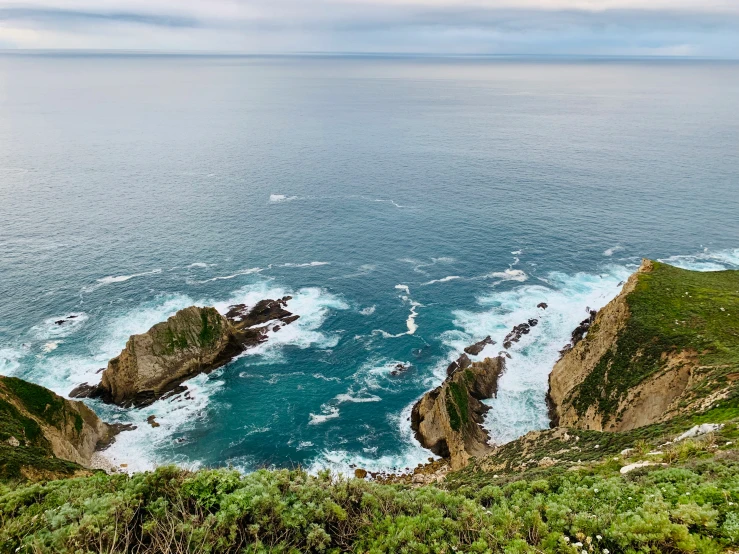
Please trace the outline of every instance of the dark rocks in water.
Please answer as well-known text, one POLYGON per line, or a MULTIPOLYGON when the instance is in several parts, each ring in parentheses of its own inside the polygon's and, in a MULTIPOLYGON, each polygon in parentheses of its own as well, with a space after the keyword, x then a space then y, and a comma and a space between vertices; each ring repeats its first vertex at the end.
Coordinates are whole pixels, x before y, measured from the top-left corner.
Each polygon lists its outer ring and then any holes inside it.
POLYGON ((510 349, 512 346, 512 342, 510 341, 505 341, 503 344, 504 348, 506 349, 510 349))
POLYGON ((465 348, 464 352, 471 355, 477 355, 484 349, 486 345, 491 345, 496 344, 489 335, 487 337, 480 341, 476 343, 465 348))
POLYGON ((79 385, 70 391, 69 397, 74 398, 80 398, 93 397, 93 393, 98 389, 97 385, 89 385, 88 383, 84 383, 79 385))
POLYGON ((150 415, 147 419, 147 423, 149 423, 150 424, 152 428, 156 428, 160 426, 160 425, 156 420, 156 416, 154 415, 150 415))
POLYGON ((403 372, 407 371, 411 366, 406 365, 402 363, 398 363, 394 368, 390 375, 392 376, 396 376, 403 372))
POLYGON ((542 302, 537 305, 537 308, 543 309, 547 309, 548 308, 548 304, 544 302, 542 302))
POLYGON ((98 369, 96 372, 96 374, 99 374, 103 372, 106 368, 105 367, 98 369))
POLYGON ((522 336, 528 334, 530 330, 531 325, 527 323, 522 323, 513 327, 513 329, 506 336, 504 340, 504 347, 509 349, 512 342, 518 342, 522 336), (506 346, 507 343, 509 346, 506 346))
POLYGON ((368 473, 367 471, 361 468, 357 468, 354 472, 355 478, 360 479, 364 479, 367 477, 368 473))
POLYGON ((589 310, 589 317, 581 322, 572 333, 571 338, 571 346, 574 346, 583 339, 586 334, 593 323, 597 314, 597 310, 589 310))
POLYGON ((62 320, 58 320, 54 322, 57 325, 61 325, 67 322, 63 318, 62 320))
POLYGON ((504 356, 509 359, 512 359, 512 357, 510 353, 504 350, 503 350, 499 352, 498 356, 504 356))
POLYGON ((70 315, 66 317, 68 318, 66 319, 74 319, 78 317, 77 315, 70 315))
POLYGON ((539 323, 538 319, 534 318, 532 318, 528 320, 528 325, 531 327, 535 327, 539 323))
POLYGON ((472 363, 470 359, 466 354, 462 354, 458 359, 450 364, 447 368, 447 376, 451 375, 456 371, 460 369, 465 369, 471 365, 472 363))
POLYGON ((211 307, 200 308, 194 306, 181 310, 164 322, 157 324, 145 333, 131 336, 120 355, 110 360, 99 385, 93 386, 86 383, 77 387, 71 392, 70 396, 101 398, 104 402, 126 407, 144 407, 163 397, 170 397, 185 392, 184 400, 192 399, 189 392, 181 383, 201 373, 207 373, 224 365, 246 349, 268 340, 265 324, 275 320, 280 322, 280 327, 292 323, 300 317, 284 309, 291 297, 287 296, 277 300, 266 299, 258 302, 252 309, 243 304, 230 306, 225 317, 211 307))

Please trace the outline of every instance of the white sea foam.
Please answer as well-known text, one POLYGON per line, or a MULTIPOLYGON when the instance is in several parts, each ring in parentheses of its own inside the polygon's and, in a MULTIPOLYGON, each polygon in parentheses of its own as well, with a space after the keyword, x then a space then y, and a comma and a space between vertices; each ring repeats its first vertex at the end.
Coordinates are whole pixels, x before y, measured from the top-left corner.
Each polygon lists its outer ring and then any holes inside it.
POLYGON ((621 245, 616 245, 616 246, 606 249, 603 253, 604 256, 611 257, 616 252, 624 250, 624 247, 620 246, 621 245))
MULTIPOLYGON (((523 282, 528 280, 528 276, 523 270, 509 268, 501 272, 493 272, 480 277, 484 279, 497 279, 496 284, 506 281, 512 281, 523 282)), ((516 260, 513 265, 518 261, 516 260)))
POLYGON ((700 271, 717 271, 727 269, 734 269, 739 268, 739 249, 712 251, 706 248, 703 252, 691 255, 677 255, 662 259, 660 261, 686 269, 700 271))
POLYGON ((382 400, 381 397, 374 395, 370 395, 362 396, 356 395, 356 396, 349 393, 343 393, 345 394, 340 394, 335 397, 337 403, 349 402, 354 403, 361 403, 378 402, 382 400))
POLYGON ((23 357, 24 353, 20 350, 12 348, 0 348, 0 375, 9 376, 14 375, 20 367, 20 359, 23 357))
MULTIPOLYGON (((512 359, 506 361, 507 368, 500 380, 497 398, 487 401, 493 408, 486 417, 485 426, 490 432, 492 440, 497 443, 507 442, 531 430, 545 428, 549 423, 544 398, 547 388, 548 375, 559 355, 559 350, 569 341, 571 332, 587 315, 587 308, 599 309, 620 292, 619 283, 627 278, 634 268, 612 266, 600 274, 579 273, 574 275, 555 273, 547 274, 547 282, 552 286, 526 285, 508 291, 491 293, 478 299, 482 311, 455 311, 455 323, 461 330, 442 334, 442 341, 452 349, 451 359, 475 339, 489 334, 498 344, 486 347, 479 357, 495 355, 502 346, 503 339, 513 326, 534 317, 540 322, 509 349, 512 359), (544 311, 536 307, 541 301, 549 305, 544 311)), ((445 376, 443 363, 437 369, 434 381, 439 383, 445 376)))
POLYGON ((30 329, 30 333, 33 338, 37 340, 46 341, 53 339, 70 336, 79 330, 87 321, 89 317, 85 312, 75 312, 66 315, 48 318, 40 324, 35 326, 30 329))
MULTIPOLYGON (((344 450, 324 450, 312 461, 308 468, 309 473, 315 473, 327 468, 338 474, 353 476, 355 467, 361 468, 371 472, 393 472, 400 473, 413 470, 418 464, 427 462, 429 457, 436 459, 439 458, 422 447, 415 438, 410 426, 410 414, 415 401, 407 406, 400 414, 391 414, 387 416, 392 425, 397 428, 398 436, 396 443, 403 446, 403 450, 396 454, 387 454, 379 457, 362 455, 344 450)), ((375 446, 362 449, 365 454, 373 454, 378 450, 375 446)))
POLYGON ((248 268, 240 270, 233 274, 225 276, 218 276, 199 282, 202 283, 224 280, 228 280, 233 279, 240 276, 249 275, 262 272, 265 269, 257 267, 252 268, 248 268))
POLYGON ((309 425, 317 425, 325 422, 339 417, 339 410, 336 406, 323 405, 322 408, 322 412, 318 414, 310 413, 309 416, 309 425))
POLYGON ((373 306, 366 307, 362 309, 359 313, 362 315, 368 316, 374 314, 376 309, 376 305, 371 305, 373 306))
POLYGON ((454 275, 452 276, 448 276, 443 278, 432 280, 421 284, 425 286, 438 283, 444 283, 455 280, 461 279, 461 277, 459 276, 454 275))
POLYGON ((199 268, 207 268, 215 265, 217 264, 209 264, 201 262, 196 262, 186 266, 189 268, 194 268, 192 269, 199 268))
POLYGON ((286 263, 281 265, 281 267, 294 267, 298 268, 307 267, 315 267, 329 265, 331 262, 312 261, 307 263, 286 263))
POLYGON ((269 199, 269 203, 274 203, 287 202, 299 199, 299 196, 289 196, 281 194, 270 194, 269 199))
POLYGON ((163 269, 159 268, 147 272, 143 272, 129 275, 115 276, 108 276, 98 279, 97 282, 103 284, 103 285, 108 284, 118 283, 125 282, 129 280, 134 278, 157 274, 161 273, 163 269))
POLYGON ((43 347, 43 353, 47 353, 51 352, 57 348, 62 341, 50 341, 46 343, 45 343, 43 347))
POLYGON ((403 284, 399 284, 395 286, 395 289, 405 292, 405 294, 400 296, 403 302, 410 305, 410 313, 406 321, 407 332, 392 334, 380 329, 373 330, 373 334, 379 334, 385 338, 396 338, 407 335, 414 335, 418 328, 415 322, 417 315, 417 309, 424 306, 410 298, 410 290, 408 286, 403 284))

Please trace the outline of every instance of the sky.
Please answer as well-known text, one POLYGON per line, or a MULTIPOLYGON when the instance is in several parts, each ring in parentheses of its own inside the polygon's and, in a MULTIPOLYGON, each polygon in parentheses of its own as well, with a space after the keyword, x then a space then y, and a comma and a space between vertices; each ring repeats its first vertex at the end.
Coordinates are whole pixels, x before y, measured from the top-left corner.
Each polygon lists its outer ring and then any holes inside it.
POLYGON ((274 53, 314 52, 341 53, 352 52, 385 53, 641 56, 683 56, 739 59, 739 0, 26 0, 0 1, 0 49, 62 49, 192 52, 274 53))

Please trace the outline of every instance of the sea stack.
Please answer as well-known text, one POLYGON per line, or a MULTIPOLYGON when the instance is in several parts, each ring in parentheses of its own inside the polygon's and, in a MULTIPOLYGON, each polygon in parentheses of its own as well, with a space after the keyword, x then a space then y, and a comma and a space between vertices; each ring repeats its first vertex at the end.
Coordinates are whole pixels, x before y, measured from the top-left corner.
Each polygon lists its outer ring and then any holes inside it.
POLYGON ((483 421, 484 414, 491 408, 480 401, 497 395, 499 377, 505 369, 505 360, 501 357, 494 357, 463 367, 459 364, 457 369, 452 371, 440 386, 424 395, 413 407, 411 415, 411 425, 417 439, 422 445, 438 455, 450 459, 452 469, 459 469, 465 466, 470 458, 485 455, 492 451, 493 447, 488 444, 489 438, 488 433, 480 425, 483 421))
POLYGON ((164 396, 184 390, 183 382, 201 373, 212 371, 224 365, 246 349, 267 340, 269 322, 279 322, 279 326, 273 326, 273 331, 294 321, 299 317, 284 309, 291 296, 276 300, 263 300, 251 308, 244 305, 231 306, 225 317, 214 308, 192 306, 179 311, 166 321, 155 325, 145 333, 131 336, 121 354, 110 360, 99 384, 95 386, 83 384, 73 390, 69 396, 101 398, 103 401, 125 407, 144 407, 164 396))

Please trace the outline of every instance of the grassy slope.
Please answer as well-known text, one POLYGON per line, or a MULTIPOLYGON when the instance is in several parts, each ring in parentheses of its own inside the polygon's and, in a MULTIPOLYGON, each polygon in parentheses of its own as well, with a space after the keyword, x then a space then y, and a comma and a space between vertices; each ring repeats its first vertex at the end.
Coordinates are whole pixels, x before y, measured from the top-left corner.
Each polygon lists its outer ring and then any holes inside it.
POLYGON ((641 456, 609 458, 569 471, 562 466, 503 476, 477 470, 457 473, 443 486, 412 487, 331 478, 327 473, 312 477, 300 471, 259 471, 245 476, 231 470, 203 470, 193 473, 171 467, 144 474, 91 477, 4 488, 0 484, 0 552, 210 552, 388 552, 439 553, 466 552, 651 552, 721 552, 739 544, 739 453, 714 438, 683 442, 655 459, 668 465, 645 468, 620 476, 619 467, 641 456))
POLYGON ((25 476, 43 478, 71 476, 81 469, 79 465, 54 457, 49 443, 44 437, 39 421, 53 426, 63 424, 69 416, 74 418, 75 429, 81 430, 83 422, 78 413, 68 413, 62 398, 43 387, 15 378, 0 376, 0 480, 20 479, 25 476), (18 441, 19 446, 10 446, 11 437, 18 441))
MULTIPOLYGON (((640 275, 636 288, 627 298, 631 316, 628 324, 618 337, 615 349, 604 356, 594 370, 576 390, 574 406, 583 415, 590 405, 597 404, 600 412, 613 417, 619 401, 627 391, 665 366, 663 354, 690 351, 698 353, 701 369, 696 383, 685 398, 686 404, 692 399, 704 398, 715 391, 726 389, 731 397, 737 394, 739 371, 739 271, 699 272, 684 270, 659 262, 653 262, 653 271, 640 275)), ((592 329, 590 335, 597 333, 597 329, 592 329)))

